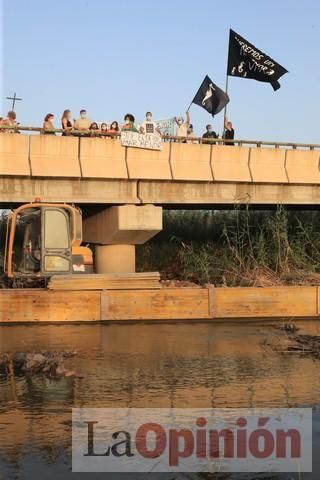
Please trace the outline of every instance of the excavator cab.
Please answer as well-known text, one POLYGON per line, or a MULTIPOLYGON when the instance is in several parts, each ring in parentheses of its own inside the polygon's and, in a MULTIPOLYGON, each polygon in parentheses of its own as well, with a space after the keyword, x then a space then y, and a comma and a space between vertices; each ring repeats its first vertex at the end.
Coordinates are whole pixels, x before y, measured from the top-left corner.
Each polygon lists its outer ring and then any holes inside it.
POLYGON ((54 275, 67 274, 93 273, 93 261, 91 249, 81 246, 82 240, 82 219, 81 212, 73 206, 65 204, 31 203, 18 208, 8 218, 4 260, 4 272, 8 279, 16 280, 16 283, 25 283, 29 279, 46 279, 54 275))

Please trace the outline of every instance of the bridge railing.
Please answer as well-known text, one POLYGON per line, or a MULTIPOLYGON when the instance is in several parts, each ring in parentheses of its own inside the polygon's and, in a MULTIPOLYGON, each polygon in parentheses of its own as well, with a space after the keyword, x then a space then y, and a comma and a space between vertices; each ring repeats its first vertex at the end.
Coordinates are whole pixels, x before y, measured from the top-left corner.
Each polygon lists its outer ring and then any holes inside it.
MULTIPOLYGON (((278 142, 268 142, 252 140, 233 140, 234 146, 225 145, 225 139, 214 139, 170 137, 163 136, 162 150, 155 150, 123 146, 117 136, 109 140, 96 137, 110 137, 110 134, 76 132, 72 135, 40 135, 35 133, 44 133, 42 128, 18 126, 17 128, 7 127, 0 129, 13 131, 13 134, 0 132, 0 177, 66 178, 120 180, 128 180, 203 182, 298 184, 320 185, 320 144, 310 144, 278 142), (34 133, 30 135, 16 134, 19 132, 34 133)), ((62 129, 56 129, 54 133, 62 133, 62 129)), ((66 189, 69 182, 65 182, 66 189)))
MULTIPOLYGON (((246 139, 235 139, 229 140, 221 138, 213 138, 208 139, 201 137, 186 137, 162 135, 163 142, 182 143, 188 143, 216 145, 226 145, 233 144, 237 146, 254 146, 258 148, 261 147, 286 148, 299 149, 308 149, 312 150, 316 149, 320 149, 320 144, 312 143, 304 143, 285 141, 284 142, 246 139)), ((46 130, 40 127, 26 126, 22 125, 12 126, 0 125, 0 133, 5 132, 15 133, 30 132, 42 134, 62 134, 67 132, 62 129, 58 129, 46 130)), ((121 131, 118 134, 91 130, 86 130, 86 131, 72 129, 66 136, 70 137, 75 136, 75 137, 108 138, 121 138, 121 131)))

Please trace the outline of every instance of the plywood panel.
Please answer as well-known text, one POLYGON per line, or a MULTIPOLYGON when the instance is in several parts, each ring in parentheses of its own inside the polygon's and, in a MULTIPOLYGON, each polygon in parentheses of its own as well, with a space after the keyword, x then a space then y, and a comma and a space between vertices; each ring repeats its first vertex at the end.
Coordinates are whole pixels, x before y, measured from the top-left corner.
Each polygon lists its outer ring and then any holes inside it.
POLYGON ((172 171, 173 179, 176 180, 205 181, 212 181, 213 179, 210 165, 211 149, 211 145, 201 144, 172 143, 171 148, 171 155, 170 159, 172 171))
POLYGON ((211 163, 213 172, 214 180, 219 181, 229 181, 250 182, 251 178, 248 164, 249 160, 249 148, 245 147, 229 146, 222 146, 218 145, 216 146, 212 146, 212 152, 211 163))
POLYGON ((159 151, 155 150, 127 147, 127 161, 129 176, 132 179, 153 179, 164 180, 171 179, 171 173, 169 161, 170 147, 170 143, 162 142, 162 150, 159 151))
POLYGON ((285 183, 289 182, 288 181, 285 168, 285 161, 286 151, 282 149, 256 148, 251 148, 250 153, 250 163, 249 163, 253 181, 256 182, 285 183))
POLYGON ((317 316, 317 287, 302 287, 279 287, 257 288, 215 288, 215 297, 216 305, 215 312, 216 318, 245 318, 249 317, 253 318, 280 317, 311 317, 317 316))
POLYGON ((139 319, 143 320, 180 319, 198 319, 209 318, 208 289, 187 288, 175 289, 165 288, 161 290, 151 291, 146 290, 132 291, 106 291, 101 293, 102 297, 102 304, 108 306, 101 312, 102 320, 126 320, 139 319), (103 298, 107 295, 107 300, 103 298))
POLYGON ((29 136, 25 135, 4 133, 0 133, 0 175, 30 176, 29 155, 29 136))
POLYGON ((123 147, 119 141, 113 138, 106 137, 104 138, 80 138, 80 158, 82 173, 82 177, 97 178, 127 179, 128 175, 125 158, 125 147, 123 147))
POLYGON ((320 155, 319 151, 305 150, 288 150, 287 153, 286 164, 286 168, 290 184, 291 183, 301 183, 320 184, 320 180, 319 161, 320 155))
POLYGON ((32 175, 35 176, 58 177, 81 177, 80 166, 78 156, 79 140, 78 138, 68 137, 61 137, 50 135, 30 136, 30 158, 32 175))
POLYGON ((27 322, 50 321, 95 321, 100 320, 100 292, 76 292, 70 291, 64 292, 60 291, 32 290, 22 289, 20 290, 0 290, 0 322, 27 322))

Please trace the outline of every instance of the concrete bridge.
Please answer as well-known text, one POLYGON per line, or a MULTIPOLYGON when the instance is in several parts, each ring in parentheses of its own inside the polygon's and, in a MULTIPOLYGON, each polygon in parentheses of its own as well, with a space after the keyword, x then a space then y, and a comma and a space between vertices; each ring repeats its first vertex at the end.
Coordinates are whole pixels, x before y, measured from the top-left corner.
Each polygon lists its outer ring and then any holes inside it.
POLYGON ((162 229, 162 207, 183 208, 233 208, 235 204, 246 204, 266 207, 278 204, 301 206, 320 205, 320 145, 292 145, 236 141, 234 146, 227 146, 218 142, 213 144, 200 143, 186 143, 173 138, 164 140, 161 151, 121 146, 120 139, 114 138, 10 134, 0 133, 0 207, 7 208, 23 203, 33 202, 37 197, 43 202, 73 203, 82 207, 84 215, 83 228, 83 241, 95 245, 95 270, 100 273, 113 272, 135 272, 135 245, 145 243, 162 229))
POLYGON ((231 208, 236 204, 247 204, 257 206, 269 206, 277 204, 300 206, 320 205, 320 145, 310 145, 243 141, 235 141, 236 146, 226 146, 222 144, 184 143, 169 139, 163 142, 162 151, 123 147, 119 139, 66 137, 48 135, 0 134, 0 207, 4 208, 31 201, 38 197, 43 201, 74 203, 83 207, 130 204, 150 204, 175 208, 231 208))

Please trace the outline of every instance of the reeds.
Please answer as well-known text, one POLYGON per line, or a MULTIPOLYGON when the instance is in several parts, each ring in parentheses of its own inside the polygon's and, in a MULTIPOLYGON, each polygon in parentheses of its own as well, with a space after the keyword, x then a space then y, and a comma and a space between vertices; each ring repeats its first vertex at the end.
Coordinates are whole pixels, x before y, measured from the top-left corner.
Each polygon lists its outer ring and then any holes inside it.
POLYGON ((186 280, 201 284, 210 283, 227 286, 248 285, 263 286, 281 284, 320 284, 320 215, 318 211, 289 211, 280 206, 272 211, 260 211, 236 208, 232 211, 166 211, 164 217, 164 230, 151 242, 138 248, 138 267, 142 270, 159 270, 166 279, 186 280))

